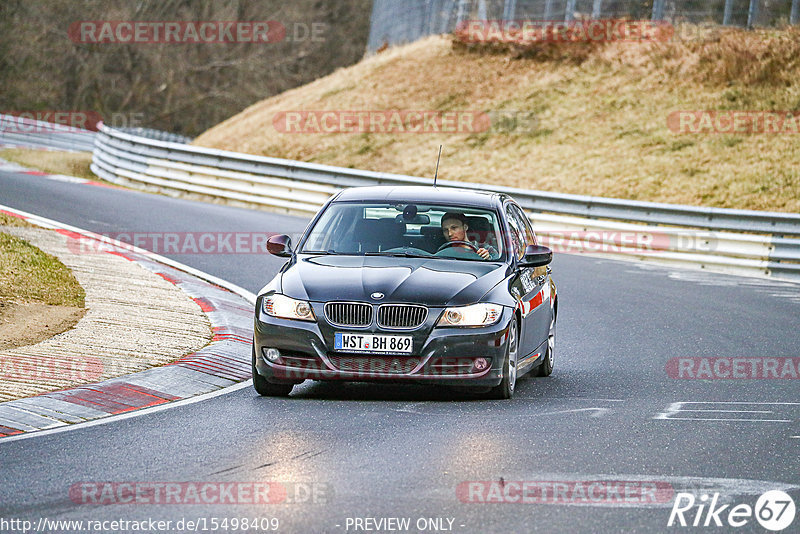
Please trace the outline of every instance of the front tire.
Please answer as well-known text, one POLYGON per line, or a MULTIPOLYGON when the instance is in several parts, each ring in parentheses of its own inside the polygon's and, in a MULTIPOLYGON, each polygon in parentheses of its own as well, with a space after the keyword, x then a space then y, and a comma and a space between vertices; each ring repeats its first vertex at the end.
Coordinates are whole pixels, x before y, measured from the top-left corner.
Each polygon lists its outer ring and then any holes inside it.
POLYGON ((253 346, 252 353, 252 373, 253 385, 258 394, 262 396, 288 396, 294 387, 294 384, 276 384, 269 382, 266 378, 259 374, 256 368, 256 361, 255 346, 253 346))
POLYGON ((548 336, 547 343, 546 353, 541 364, 537 370, 536 376, 541 377, 546 377, 551 375, 554 365, 554 353, 556 329, 556 319, 554 315, 551 320, 548 336))
POLYGON ((496 399, 511 399, 513 396, 517 379, 517 363, 518 349, 517 320, 513 318, 509 326, 507 348, 503 366, 503 378, 500 384, 491 389, 489 393, 489 398, 496 399))

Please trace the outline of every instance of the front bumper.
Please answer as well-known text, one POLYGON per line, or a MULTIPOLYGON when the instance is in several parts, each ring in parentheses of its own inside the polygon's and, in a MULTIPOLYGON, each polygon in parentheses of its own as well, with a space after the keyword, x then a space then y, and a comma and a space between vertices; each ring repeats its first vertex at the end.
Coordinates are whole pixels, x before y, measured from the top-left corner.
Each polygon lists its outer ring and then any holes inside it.
POLYGON ((426 324, 418 329, 409 331, 383 330, 375 326, 363 329, 349 329, 330 326, 322 317, 322 304, 312 303, 318 322, 308 322, 280 319, 266 315, 260 310, 261 299, 258 298, 254 331, 255 353, 255 364, 257 372, 270 381, 299 383, 306 379, 322 380, 411 382, 460 386, 493 387, 499 384, 503 378, 502 369, 506 352, 508 326, 513 318, 513 309, 504 308, 500 321, 491 326, 462 328, 434 326, 443 310, 431 308, 426 324), (333 351, 333 332, 349 332, 412 335, 413 351, 411 355, 376 355, 333 351), (275 362, 266 359, 263 352, 268 348, 278 349, 282 356, 275 362), (474 365, 477 358, 488 359, 489 367, 478 371, 474 365))

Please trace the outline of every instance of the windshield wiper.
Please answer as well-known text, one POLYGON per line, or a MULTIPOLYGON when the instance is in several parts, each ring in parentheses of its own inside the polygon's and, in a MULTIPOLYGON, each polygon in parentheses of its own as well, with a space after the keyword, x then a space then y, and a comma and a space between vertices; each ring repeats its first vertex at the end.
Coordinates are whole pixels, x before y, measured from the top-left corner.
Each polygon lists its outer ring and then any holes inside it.
POLYGON ((436 256, 430 255, 417 254, 409 252, 365 252, 363 256, 379 256, 396 257, 419 258, 436 258, 436 256))
POLYGON ((331 255, 334 255, 341 254, 332 249, 330 249, 326 251, 316 250, 304 250, 300 253, 307 254, 331 255))

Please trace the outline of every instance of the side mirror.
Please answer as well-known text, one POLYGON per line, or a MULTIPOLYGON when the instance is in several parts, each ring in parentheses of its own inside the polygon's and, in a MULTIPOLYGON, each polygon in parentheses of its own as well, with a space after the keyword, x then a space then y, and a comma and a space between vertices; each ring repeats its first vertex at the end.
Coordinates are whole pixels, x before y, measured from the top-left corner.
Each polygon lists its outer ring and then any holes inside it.
POLYGON ((291 257, 292 253, 291 246, 291 238, 287 235, 281 234, 283 235, 274 235, 268 238, 267 243, 267 251, 271 254, 281 257, 291 257))
POLYGON ((551 249, 545 246, 537 245, 528 245, 525 250, 524 256, 518 264, 521 267, 538 267, 547 265, 552 262, 553 253, 551 249))

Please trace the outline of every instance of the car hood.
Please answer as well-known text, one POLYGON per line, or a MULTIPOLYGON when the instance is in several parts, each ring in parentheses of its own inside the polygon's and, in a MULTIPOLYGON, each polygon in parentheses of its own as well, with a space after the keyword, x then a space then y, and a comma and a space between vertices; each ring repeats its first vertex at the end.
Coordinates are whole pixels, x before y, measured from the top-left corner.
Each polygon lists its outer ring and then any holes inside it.
POLYGON ((376 301, 369 296, 376 291, 386 295, 379 302, 410 302, 436 306, 461 305, 474 303, 505 278, 507 267, 504 263, 439 259, 385 257, 378 256, 299 256, 297 261, 282 274, 282 293, 294 298, 320 302, 337 300, 376 301))

